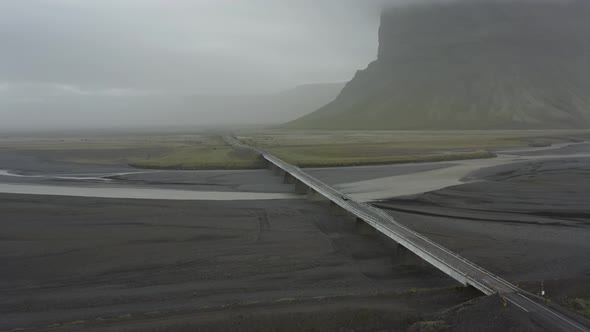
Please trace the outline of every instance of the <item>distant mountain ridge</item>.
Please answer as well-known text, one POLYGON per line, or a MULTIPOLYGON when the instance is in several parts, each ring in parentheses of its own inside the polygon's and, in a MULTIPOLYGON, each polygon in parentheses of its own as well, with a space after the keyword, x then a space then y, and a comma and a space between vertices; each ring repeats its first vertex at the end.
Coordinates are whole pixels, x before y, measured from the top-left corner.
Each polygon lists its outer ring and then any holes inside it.
POLYGON ((310 113, 335 99, 345 83, 322 83, 302 85, 282 92, 253 95, 232 95, 189 94, 181 95, 160 93, 116 96, 96 94, 57 94, 49 96, 38 102, 24 102, 18 98, 0 96, 0 108, 9 112, 0 125, 0 129, 16 128, 20 129, 57 128, 110 128, 114 126, 126 128, 193 126, 197 127, 210 126, 274 126, 310 113), (10 117, 11 112, 20 116, 10 117), (28 121, 42 118, 44 121, 28 121))
POLYGON ((463 0, 445 3, 410 5, 388 9, 383 12, 379 36, 380 47, 377 60, 355 75, 333 102, 308 115, 286 124, 286 128, 327 129, 498 129, 523 128, 590 128, 590 2, 581 0, 563 1, 503 1, 463 0))
POLYGON ((242 124, 251 125, 255 124, 264 125, 277 125, 283 122, 293 120, 310 113, 325 105, 335 99, 346 83, 339 83, 319 83, 299 85, 293 88, 276 93, 255 95, 199 95, 187 96, 184 101, 186 105, 183 112, 178 112, 178 116, 189 119, 194 112, 206 118, 215 119, 221 115, 226 120, 217 122, 238 125, 242 124))

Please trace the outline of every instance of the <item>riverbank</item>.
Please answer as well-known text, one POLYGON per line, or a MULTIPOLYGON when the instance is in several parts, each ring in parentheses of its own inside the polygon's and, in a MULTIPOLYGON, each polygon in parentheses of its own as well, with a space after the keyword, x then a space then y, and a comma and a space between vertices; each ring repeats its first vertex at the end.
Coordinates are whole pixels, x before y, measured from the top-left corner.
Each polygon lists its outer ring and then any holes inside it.
POLYGON ((531 292, 540 295, 543 289, 548 300, 566 307, 589 317, 586 303, 590 303, 590 261, 587 256, 590 251, 590 214, 588 210, 590 199, 587 189, 590 185, 590 157, 572 157, 571 152, 579 152, 584 146, 566 147, 568 153, 560 157, 525 160, 519 162, 481 169, 469 174, 468 182, 425 193, 385 200, 376 204, 402 223, 457 253, 531 292))
MULTIPOLYGON (((546 147, 555 144, 590 140, 590 132, 581 130, 509 131, 315 131, 308 132, 295 131, 260 131, 239 133, 243 142, 266 150, 299 167, 331 167, 373 165, 389 165, 494 158, 498 150, 513 148, 546 147)), ((0 138, 0 159, 14 158, 52 165, 69 165, 71 170, 89 165, 106 169, 207 170, 239 170, 264 168, 264 163, 258 155, 251 150, 229 145, 219 133, 205 132, 195 133, 170 132, 166 133, 122 133, 112 136, 105 136, 98 133, 89 133, 86 137, 78 135, 61 137, 49 136, 9 136, 0 138)), ((0 169, 16 171, 20 170, 0 160, 0 169)))
POLYGON ((268 130, 264 131, 238 133, 239 139, 247 144, 261 148, 292 164, 302 167, 334 167, 434 162, 493 158, 497 151, 518 148, 540 148, 558 144, 586 141, 590 140, 590 131, 586 130, 484 130, 410 131, 349 131, 311 130, 307 131, 287 130, 268 130))

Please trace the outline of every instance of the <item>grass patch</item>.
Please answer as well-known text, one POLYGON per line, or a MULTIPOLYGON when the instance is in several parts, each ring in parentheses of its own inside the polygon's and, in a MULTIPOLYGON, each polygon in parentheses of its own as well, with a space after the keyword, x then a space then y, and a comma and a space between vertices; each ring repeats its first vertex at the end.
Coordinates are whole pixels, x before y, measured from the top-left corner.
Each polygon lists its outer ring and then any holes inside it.
MULTIPOLYGON (((329 167, 448 161, 470 159, 493 158, 495 149, 534 146, 545 146, 554 143, 590 140, 590 132, 586 131, 278 131, 274 130, 239 134, 240 138, 244 143, 264 149, 291 163, 303 167, 329 167)), ((255 153, 227 145, 219 134, 202 132, 193 134, 166 134, 103 136, 54 138, 6 137, 0 138, 0 150, 17 151, 45 160, 100 165, 128 165, 139 168, 152 169, 248 169, 263 168, 263 163, 255 153)))
POLYGON ((489 151, 480 151, 466 152, 448 153, 417 155, 386 156, 382 157, 350 158, 315 158, 302 154, 294 154, 287 150, 273 151, 276 155, 288 162, 296 165, 300 167, 330 167, 349 166, 372 165, 397 164, 423 162, 435 162, 472 159, 492 158, 496 155, 489 151))
POLYGON ((563 301, 563 304, 567 307, 577 312, 585 317, 585 318, 590 319, 590 299, 578 298, 574 298, 572 299, 568 298, 563 301))
POLYGON ((421 162, 431 162, 468 159, 492 158, 495 150, 512 148, 545 147, 555 143, 573 142, 590 140, 590 132, 586 130, 561 130, 557 131, 525 130, 501 131, 497 130, 481 131, 318 131, 270 130, 251 133, 242 133, 239 138, 246 143, 266 150, 290 162, 302 167, 352 166, 421 162))
POLYGON ((192 170, 215 169, 254 169, 263 167, 262 161, 257 154, 249 153, 241 153, 231 147, 223 146, 221 147, 199 148, 185 148, 177 149, 168 154, 162 156, 151 158, 136 158, 130 159, 128 164, 133 167, 139 168, 158 169, 171 169, 192 170))
POLYGON ((0 150, 14 151, 46 160, 84 164, 103 165, 127 165, 138 168, 147 169, 176 169, 181 170, 204 169, 248 169, 261 168, 263 164, 258 155, 249 150, 231 147, 218 135, 212 134, 178 135, 171 134, 155 136, 134 136, 75 138, 62 139, 58 138, 14 139, 4 141, 0 140, 0 150))

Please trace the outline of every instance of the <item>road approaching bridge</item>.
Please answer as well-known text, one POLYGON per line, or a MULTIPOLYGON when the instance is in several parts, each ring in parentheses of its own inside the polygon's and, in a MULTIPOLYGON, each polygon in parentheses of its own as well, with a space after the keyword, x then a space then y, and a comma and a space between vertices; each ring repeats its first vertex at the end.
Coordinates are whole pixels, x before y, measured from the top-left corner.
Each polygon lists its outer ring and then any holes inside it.
POLYGON ((319 195, 337 205, 353 216, 390 238, 416 255, 443 272, 466 286, 470 285, 487 295, 498 294, 510 303, 529 314, 534 321, 550 331, 579 331, 590 332, 582 324, 547 306, 540 298, 521 289, 420 234, 399 223, 391 216, 380 209, 365 203, 358 202, 322 182, 295 166, 288 163, 265 151, 246 145, 233 136, 226 136, 225 140, 233 146, 255 150, 268 162, 268 166, 276 171, 283 172, 286 182, 294 183, 301 193, 304 189, 310 195, 319 195))

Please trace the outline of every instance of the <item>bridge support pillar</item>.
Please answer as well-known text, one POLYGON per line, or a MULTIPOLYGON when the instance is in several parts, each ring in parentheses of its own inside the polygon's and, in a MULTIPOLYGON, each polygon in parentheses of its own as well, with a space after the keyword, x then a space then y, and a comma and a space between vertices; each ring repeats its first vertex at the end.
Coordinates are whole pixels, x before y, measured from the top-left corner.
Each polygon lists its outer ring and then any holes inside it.
POLYGON ((331 213, 336 216, 347 216, 348 214, 348 212, 337 204, 332 201, 330 201, 329 206, 331 213))
POLYGON ((370 236, 377 235, 378 231, 370 225, 368 224, 363 220, 357 217, 355 223, 355 231, 359 234, 365 236, 370 236))
POLYGON ((271 163, 267 160, 261 156, 259 157, 260 161, 260 165, 263 167, 261 168, 270 169, 270 165, 271 163))
POLYGON ((295 184, 297 180, 297 179, 290 174, 291 173, 285 172, 283 178, 283 183, 286 184, 295 184))
POLYGON ((302 194, 300 195, 307 194, 309 188, 307 185, 300 181, 296 179, 294 189, 296 194, 302 194))
POLYGON ((330 201, 330 200, 321 194, 310 188, 309 188, 307 192, 307 199, 311 201, 330 201))
POLYGON ((272 163, 267 161, 267 166, 270 171, 273 172, 274 175, 282 175, 286 173, 286 172, 276 165, 272 163))
POLYGON ((424 267, 428 265, 425 260, 422 259, 412 252, 400 244, 395 244, 393 259, 395 263, 403 265, 410 265, 424 267))

